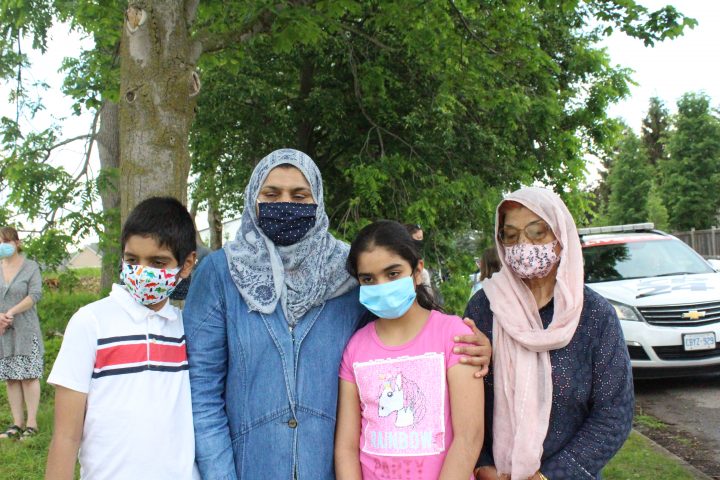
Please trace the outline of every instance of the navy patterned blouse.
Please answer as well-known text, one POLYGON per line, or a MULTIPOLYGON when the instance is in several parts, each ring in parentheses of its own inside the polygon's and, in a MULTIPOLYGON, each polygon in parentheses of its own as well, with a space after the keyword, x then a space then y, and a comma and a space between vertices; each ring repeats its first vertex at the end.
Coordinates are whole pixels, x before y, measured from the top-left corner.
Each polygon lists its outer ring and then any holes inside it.
MULTIPOLYGON (((630 360, 620 325, 613 307, 600 295, 585 286, 584 301, 579 324, 572 340, 565 348, 550 351, 553 387, 553 400, 548 431, 544 443, 540 470, 549 480, 601 479, 600 471, 623 444, 631 429, 634 410, 634 396, 630 360)), ((485 377, 485 438, 477 466, 494 465, 492 454, 493 371, 492 366, 489 375, 485 377)), ((473 319, 480 330, 492 340, 492 315, 487 295, 481 290, 471 298, 464 315, 473 319)), ((552 301, 539 311, 545 329, 552 321, 554 306, 552 301)))

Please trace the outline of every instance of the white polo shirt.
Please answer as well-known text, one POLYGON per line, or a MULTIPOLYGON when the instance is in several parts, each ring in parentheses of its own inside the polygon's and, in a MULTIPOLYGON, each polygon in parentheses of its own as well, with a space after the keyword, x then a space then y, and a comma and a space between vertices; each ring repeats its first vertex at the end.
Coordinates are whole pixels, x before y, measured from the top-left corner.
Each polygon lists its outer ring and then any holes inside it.
POLYGON ((137 303, 121 285, 114 285, 109 296, 79 309, 68 323, 62 345, 47 382, 87 394, 87 408, 79 456, 82 480, 118 480, 159 479, 178 480, 200 478, 194 468, 194 439, 187 357, 181 311, 168 302, 158 313, 137 303))

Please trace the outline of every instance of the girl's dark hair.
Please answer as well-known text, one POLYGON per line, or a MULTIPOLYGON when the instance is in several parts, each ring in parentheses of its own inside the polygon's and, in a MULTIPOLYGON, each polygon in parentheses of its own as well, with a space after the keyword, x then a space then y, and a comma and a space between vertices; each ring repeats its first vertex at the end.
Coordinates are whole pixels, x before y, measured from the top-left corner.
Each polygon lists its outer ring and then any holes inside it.
MULTIPOLYGON (((363 228, 352 242, 346 265, 347 270, 354 278, 358 277, 357 266, 358 258, 361 253, 367 252, 377 247, 382 247, 406 260, 410 265, 414 274, 422 257, 418 250, 415 242, 404 225, 394 221, 386 220, 379 220, 363 228)), ((418 304, 425 309, 443 311, 442 307, 436 303, 430 290, 426 285, 421 284, 416 286, 416 292, 418 304)))

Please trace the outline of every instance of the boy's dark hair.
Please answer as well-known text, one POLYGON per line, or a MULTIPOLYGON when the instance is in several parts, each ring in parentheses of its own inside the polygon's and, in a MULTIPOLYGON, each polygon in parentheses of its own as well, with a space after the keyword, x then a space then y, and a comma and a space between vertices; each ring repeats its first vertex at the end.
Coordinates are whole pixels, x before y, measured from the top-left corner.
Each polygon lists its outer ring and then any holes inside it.
MULTIPOLYGON (((363 228, 352 242, 346 265, 346 269, 353 277, 357 278, 357 262, 360 254, 371 250, 376 247, 381 247, 401 257, 409 263, 414 274, 422 257, 417 247, 416 241, 412 238, 406 227, 398 222, 386 220, 379 220, 363 228)), ((421 284, 416 286, 417 303, 425 309, 443 311, 441 306, 436 303, 431 292, 426 285, 421 284)))
POLYGON ((173 197, 150 197, 139 203, 130 213, 123 226, 121 236, 121 251, 123 251, 126 243, 130 236, 136 235, 144 237, 151 237, 162 247, 166 247, 171 251, 178 262, 178 266, 182 266, 189 254, 196 250, 196 230, 192 218, 184 205, 173 197))

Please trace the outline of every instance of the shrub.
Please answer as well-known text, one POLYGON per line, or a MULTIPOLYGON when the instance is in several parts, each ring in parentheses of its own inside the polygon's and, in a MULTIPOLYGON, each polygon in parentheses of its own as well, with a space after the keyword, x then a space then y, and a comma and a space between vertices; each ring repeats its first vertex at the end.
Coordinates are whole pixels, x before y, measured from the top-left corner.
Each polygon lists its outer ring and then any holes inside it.
POLYGON ((64 332, 67 323, 74 313, 81 307, 99 299, 101 297, 96 293, 79 291, 72 293, 68 293, 60 291, 46 291, 38 304, 38 313, 42 330, 47 338, 53 337, 60 333, 64 332))

